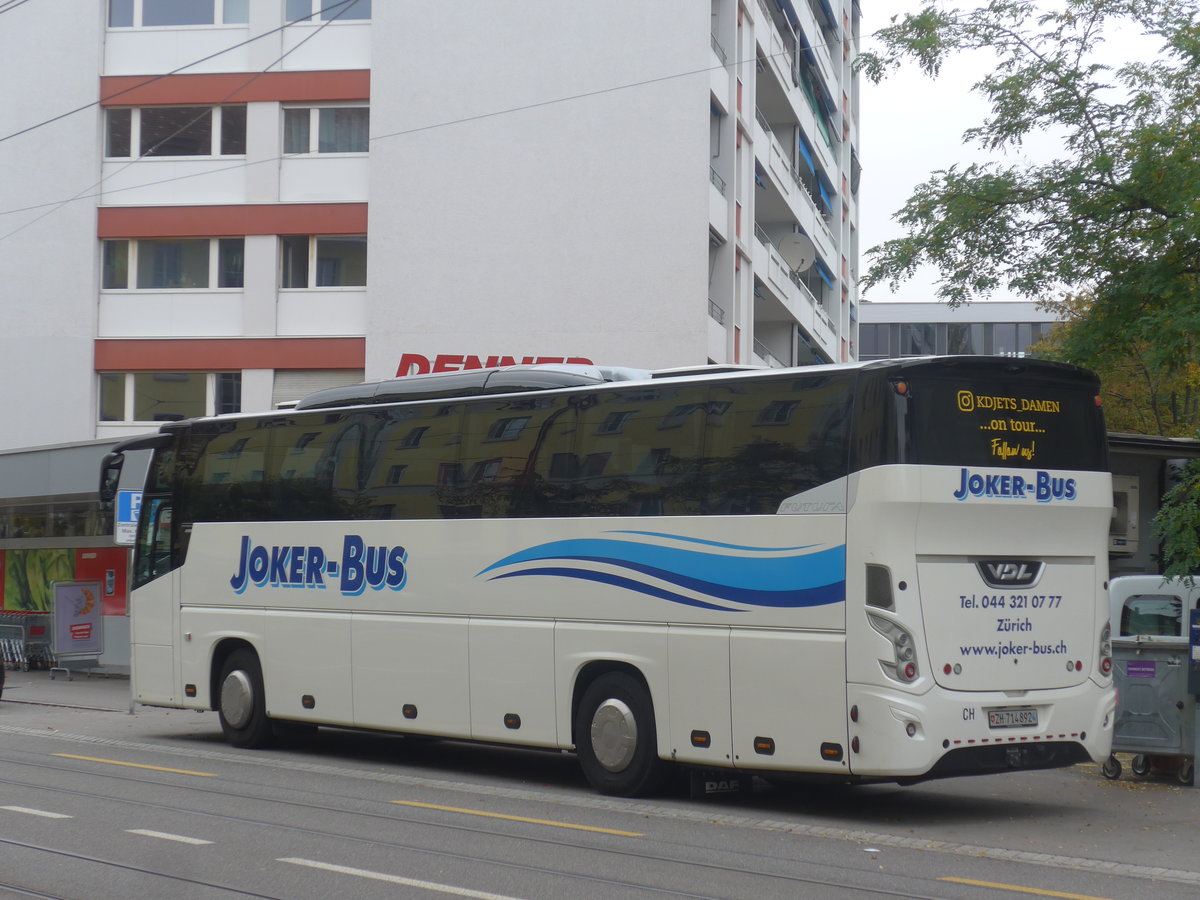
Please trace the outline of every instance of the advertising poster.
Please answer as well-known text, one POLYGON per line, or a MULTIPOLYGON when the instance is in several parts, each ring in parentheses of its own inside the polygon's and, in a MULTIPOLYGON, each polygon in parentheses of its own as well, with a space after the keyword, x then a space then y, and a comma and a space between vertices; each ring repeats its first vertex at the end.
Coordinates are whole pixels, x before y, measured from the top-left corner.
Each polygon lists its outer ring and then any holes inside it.
POLYGON ((53 585, 53 646, 55 655, 59 660, 72 657, 98 657, 103 651, 102 605, 100 596, 101 582, 58 582, 53 585))
POLYGON ((55 582, 80 581, 97 581, 100 585, 99 599, 103 615, 126 615, 126 577, 129 551, 123 548, 102 548, 72 549, 61 548, 0 551, 0 611, 29 612, 50 612, 52 608, 52 587, 55 582))

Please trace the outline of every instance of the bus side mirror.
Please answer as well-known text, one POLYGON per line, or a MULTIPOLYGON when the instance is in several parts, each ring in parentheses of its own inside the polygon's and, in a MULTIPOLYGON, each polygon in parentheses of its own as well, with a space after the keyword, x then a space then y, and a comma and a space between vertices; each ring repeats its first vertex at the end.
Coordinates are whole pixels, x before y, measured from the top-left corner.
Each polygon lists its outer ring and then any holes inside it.
POLYGON ((102 463, 99 488, 100 507, 103 511, 111 509, 117 493, 124 457, 123 453, 115 452, 110 452, 104 458, 102 463))

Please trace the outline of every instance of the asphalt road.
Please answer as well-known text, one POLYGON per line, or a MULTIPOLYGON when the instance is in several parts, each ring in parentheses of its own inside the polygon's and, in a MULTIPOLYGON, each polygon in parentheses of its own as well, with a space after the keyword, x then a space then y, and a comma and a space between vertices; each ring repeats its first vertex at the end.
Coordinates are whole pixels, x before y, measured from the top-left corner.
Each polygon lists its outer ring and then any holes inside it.
POLYGON ((781 788, 757 782, 752 794, 695 800, 681 794, 634 800, 601 797, 588 789, 571 755, 323 730, 310 740, 265 751, 238 751, 223 744, 216 715, 140 708, 134 713, 24 703, 17 688, 0 700, 0 896, 76 898, 383 897, 570 898, 995 897, 1194 898, 1200 891, 1200 793, 1167 777, 1104 779, 1096 767, 949 780, 907 787, 781 788))

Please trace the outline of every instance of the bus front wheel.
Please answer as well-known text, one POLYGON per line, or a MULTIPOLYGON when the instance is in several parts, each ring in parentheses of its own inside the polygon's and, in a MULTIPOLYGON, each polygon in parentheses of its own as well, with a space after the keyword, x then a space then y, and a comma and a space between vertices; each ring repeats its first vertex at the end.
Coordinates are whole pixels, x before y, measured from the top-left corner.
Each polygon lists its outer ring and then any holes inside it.
POLYGON ((655 719, 652 702, 647 691, 639 680, 624 672, 611 672, 597 678, 584 692, 576 712, 575 737, 578 757, 585 776, 591 785, 601 793, 618 796, 637 796, 651 792, 661 783, 666 764, 657 756, 655 719))
POLYGON ((224 736, 234 747, 255 748, 267 746, 273 737, 271 723, 266 714, 261 667, 257 656, 252 651, 241 649, 233 652, 223 664, 218 684, 219 696, 219 716, 224 736))

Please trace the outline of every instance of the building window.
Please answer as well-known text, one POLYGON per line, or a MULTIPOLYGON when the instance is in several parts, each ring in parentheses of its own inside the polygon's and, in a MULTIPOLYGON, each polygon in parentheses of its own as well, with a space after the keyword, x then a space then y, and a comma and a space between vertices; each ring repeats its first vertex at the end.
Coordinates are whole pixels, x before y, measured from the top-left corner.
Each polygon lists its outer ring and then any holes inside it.
POLYGON ((328 21, 367 20, 371 18, 371 0, 349 0, 349 2, 330 2, 330 0, 285 0, 285 18, 287 22, 312 21, 328 21))
POLYGON ((233 238, 161 239, 112 239, 103 241, 101 287, 105 290, 176 290, 222 288, 243 288, 244 238, 233 238))
POLYGON ((289 154, 330 153, 364 153, 368 151, 369 131, 369 108, 365 106, 324 106, 320 107, 289 107, 284 109, 284 153, 289 154))
POLYGON ((366 285, 367 240, 365 236, 329 236, 288 235, 280 237, 280 287, 285 288, 301 289, 317 287, 361 287, 366 285))
POLYGON ((154 422, 173 421, 205 415, 241 412, 241 372, 208 373, 135 372, 125 373, 100 373, 99 421, 104 422, 154 422))
POLYGON ((244 104, 212 107, 198 106, 115 108, 106 110, 105 154, 107 158, 129 158, 137 147, 137 158, 152 156, 244 156, 246 152, 246 108, 244 104))
POLYGON ((904 356, 922 356, 935 354, 935 327, 933 323, 906 323, 901 325, 901 340, 900 353, 904 356))
POLYGON ((890 324, 872 324, 864 323, 859 325, 859 359, 887 358, 890 354, 889 337, 890 324))
POLYGON ((135 27, 173 27, 199 25, 248 24, 248 0, 109 0, 108 11, 108 26, 112 28, 135 27))
POLYGON ((947 353, 954 355, 972 355, 983 354, 987 352, 984 332, 984 325, 980 323, 947 323, 947 353))
POLYGON ((1018 347, 1017 342, 1017 323, 993 323, 993 347, 992 351, 994 355, 1012 356, 1021 355, 1026 348, 1024 346, 1018 347))

